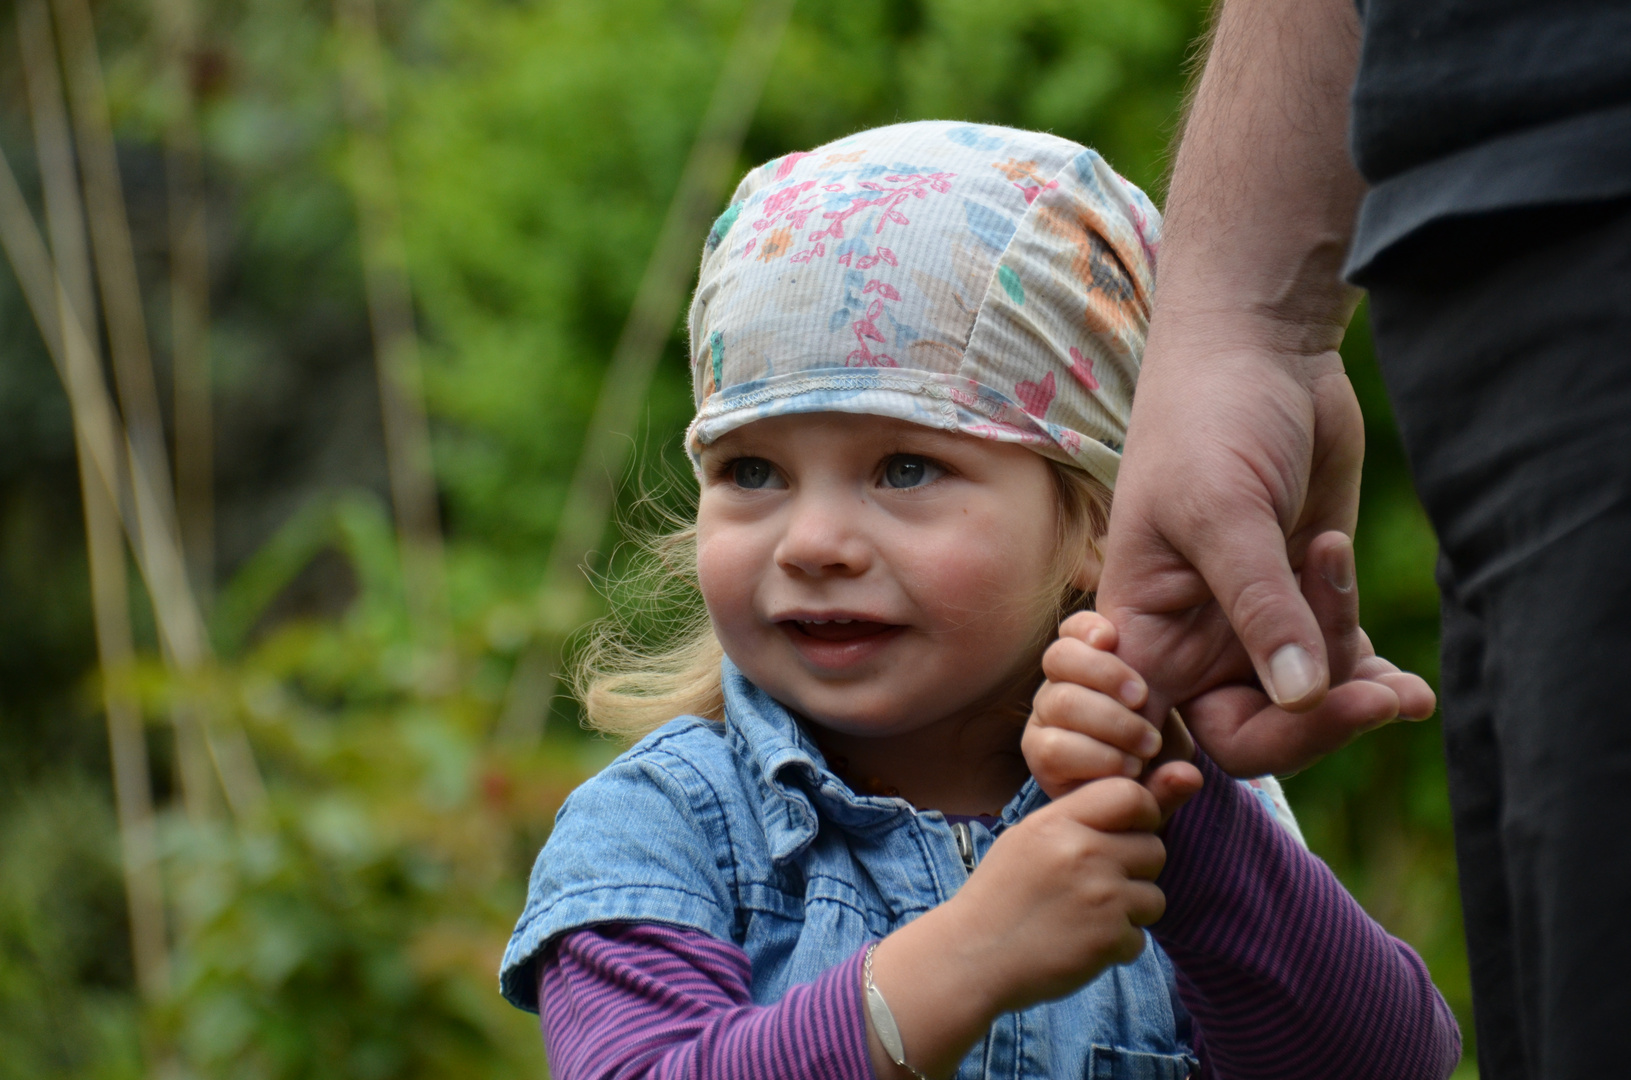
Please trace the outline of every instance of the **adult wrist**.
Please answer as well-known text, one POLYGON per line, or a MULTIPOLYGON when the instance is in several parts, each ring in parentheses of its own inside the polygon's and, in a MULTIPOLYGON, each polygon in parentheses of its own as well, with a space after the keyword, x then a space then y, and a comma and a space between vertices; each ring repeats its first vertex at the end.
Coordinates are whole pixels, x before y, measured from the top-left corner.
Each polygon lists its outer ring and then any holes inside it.
POLYGON ((1170 344, 1193 343, 1203 348, 1232 344, 1291 357, 1316 355, 1338 347, 1363 293, 1340 276, 1349 241, 1345 236, 1300 236, 1294 250, 1219 250, 1211 243, 1190 249, 1170 234, 1162 248, 1148 350, 1158 354, 1170 344))
POLYGON ((1320 313, 1312 308, 1296 314, 1244 301, 1222 307, 1213 296, 1187 303, 1180 298, 1157 310, 1141 368, 1140 389, 1169 370, 1190 362, 1212 364, 1232 356, 1258 363, 1269 360, 1302 377, 1310 367, 1323 368, 1335 359, 1355 306, 1335 298, 1320 313))

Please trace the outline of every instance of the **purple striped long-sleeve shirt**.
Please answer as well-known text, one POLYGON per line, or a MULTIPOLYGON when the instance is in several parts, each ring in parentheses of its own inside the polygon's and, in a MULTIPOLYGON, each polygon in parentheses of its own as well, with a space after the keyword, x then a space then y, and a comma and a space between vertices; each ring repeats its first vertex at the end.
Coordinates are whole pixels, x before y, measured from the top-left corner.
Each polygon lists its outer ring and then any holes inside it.
MULTIPOLYGON (((1460 1060, 1460 1031, 1417 954, 1370 919, 1325 866, 1278 826, 1242 787, 1203 758, 1206 787, 1168 823, 1166 868, 1158 881, 1169 899, 1165 917, 1151 929, 1178 969, 1179 993, 1195 1020, 1195 1047, 1207 1080, 1444 1080, 1460 1060)), ((741 949, 694 930, 644 924, 607 924, 567 933, 551 947, 539 968, 542 1021, 555 1080, 735 1080, 768 1075, 797 1080, 873 1080, 860 982, 861 952, 768 1007, 751 1004, 749 959, 741 949)))

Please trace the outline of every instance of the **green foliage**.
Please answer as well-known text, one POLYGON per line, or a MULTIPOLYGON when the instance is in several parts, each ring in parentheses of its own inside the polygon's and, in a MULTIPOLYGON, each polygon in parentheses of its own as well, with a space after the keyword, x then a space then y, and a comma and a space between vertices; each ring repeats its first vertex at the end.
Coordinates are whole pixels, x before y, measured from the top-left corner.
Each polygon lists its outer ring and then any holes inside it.
POLYGON ((131 976, 124 926, 125 914, 113 817, 105 792, 84 778, 68 773, 30 787, 26 799, 13 797, 0 810, 0 1077, 80 1076, 101 1078, 134 1077, 141 1074, 136 1006, 129 989, 131 976))
MULTIPOLYGON (((178 1077, 540 1076, 544 1066, 535 1024, 498 1000, 493 977, 536 851, 562 798, 613 750, 581 735, 563 698, 542 745, 521 752, 493 740, 517 659, 540 634, 544 561, 598 385, 744 3, 739 0, 394 0, 380 10, 388 51, 389 113, 448 540, 452 627, 447 661, 410 626, 385 491, 330 4, 295 0, 233 0, 208 6, 192 79, 202 92, 210 198, 223 575, 210 622, 222 663, 192 681, 165 674, 147 624, 144 673, 173 943, 171 993, 145 1009, 134 998, 92 648, 70 434, 60 393, 9 275, 0 280, 0 720, 8 734, 0 822, 0 1075, 129 1076, 151 1061, 178 1077), (243 825, 188 818, 178 797, 169 713, 179 702, 246 727, 268 780, 270 806, 243 825)), ((1199 0, 826 0, 797 7, 738 164, 742 167, 870 125, 937 116, 1046 128, 1093 145, 1134 181, 1156 191, 1178 110, 1186 51, 1202 25, 1199 0)), ((1385 924, 1421 949, 1471 1032, 1436 724, 1374 734, 1289 784, 1312 842, 1385 924)), ((1432 539, 1412 496, 1361 324, 1347 346, 1372 440, 1358 545, 1366 624, 1383 653, 1423 672, 1436 670, 1432 539)), ((96 12, 160 358, 167 335, 161 138, 175 106, 146 4, 106 0, 96 12)), ((635 438, 651 467, 674 462, 691 392, 676 330, 635 438)), ((28 182, 31 144, 21 85, 0 76, 0 144, 28 182)))

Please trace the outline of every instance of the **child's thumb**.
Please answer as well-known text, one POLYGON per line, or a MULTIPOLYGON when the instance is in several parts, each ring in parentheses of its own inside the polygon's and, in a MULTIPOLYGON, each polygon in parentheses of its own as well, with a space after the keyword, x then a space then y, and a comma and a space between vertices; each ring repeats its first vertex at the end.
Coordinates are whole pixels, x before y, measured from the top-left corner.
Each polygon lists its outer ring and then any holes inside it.
POLYGON ((1109 777, 1087 783, 1060 799, 1056 804, 1071 818, 1080 824, 1102 832, 1152 831, 1158 827, 1162 819, 1160 806, 1154 794, 1140 782, 1120 777, 1109 777))

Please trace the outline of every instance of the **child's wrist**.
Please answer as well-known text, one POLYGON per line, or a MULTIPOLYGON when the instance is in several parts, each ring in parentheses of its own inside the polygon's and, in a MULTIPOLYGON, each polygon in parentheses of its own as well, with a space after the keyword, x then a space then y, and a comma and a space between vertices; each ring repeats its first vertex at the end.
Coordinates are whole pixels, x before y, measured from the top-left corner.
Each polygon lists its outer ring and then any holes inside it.
POLYGON ((965 921, 955 897, 884 939, 873 953, 873 981, 887 1001, 900 1032, 909 1066, 931 1075, 949 1073, 1003 1010, 1002 973, 981 961, 981 949, 968 947, 985 936, 965 921))

